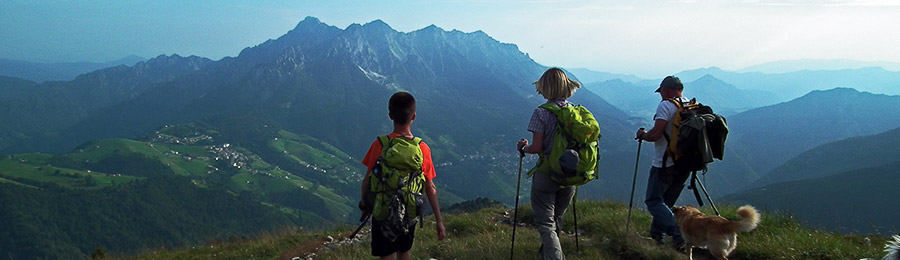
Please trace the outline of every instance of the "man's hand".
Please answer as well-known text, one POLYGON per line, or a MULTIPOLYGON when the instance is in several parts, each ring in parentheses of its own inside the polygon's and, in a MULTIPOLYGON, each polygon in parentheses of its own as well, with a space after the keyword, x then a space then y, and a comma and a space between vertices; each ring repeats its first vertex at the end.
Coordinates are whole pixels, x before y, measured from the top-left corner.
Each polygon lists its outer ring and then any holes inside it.
POLYGON ((517 142, 517 151, 522 151, 524 147, 528 144, 528 140, 524 139, 522 139, 517 142))
POLYGON ((636 140, 640 140, 643 136, 644 135, 647 133, 644 128, 640 128, 636 133, 636 137, 635 138, 636 140))

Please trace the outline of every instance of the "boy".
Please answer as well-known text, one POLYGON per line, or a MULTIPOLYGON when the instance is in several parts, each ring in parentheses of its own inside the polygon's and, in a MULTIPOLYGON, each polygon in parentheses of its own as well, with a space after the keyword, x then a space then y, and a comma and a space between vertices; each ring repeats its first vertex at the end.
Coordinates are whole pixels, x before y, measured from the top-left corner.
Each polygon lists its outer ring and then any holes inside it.
MULTIPOLYGON (((395 255, 400 260, 410 259, 409 251, 413 244, 415 227, 410 228, 408 233, 401 234, 392 241, 382 228, 383 221, 372 217, 372 255, 384 260, 394 259, 395 255)), ((389 116, 393 122, 394 129, 386 138, 391 139, 396 138, 415 139, 410 130, 412 122, 416 117, 415 106, 415 98, 407 92, 396 92, 389 100, 389 116)), ((420 142, 419 146, 422 155, 421 170, 425 178, 424 190, 435 217, 438 240, 444 240, 445 232, 440 213, 435 187, 432 179, 436 176, 431 158, 430 148, 424 142, 420 142)), ((370 180, 377 161, 382 156, 383 148, 381 140, 376 139, 371 146, 362 162, 369 169, 362 183, 362 193, 363 199, 360 203, 360 207, 364 208, 364 201, 366 201, 366 193, 371 191, 370 180)), ((364 214, 371 214, 374 212, 364 212, 364 214)))

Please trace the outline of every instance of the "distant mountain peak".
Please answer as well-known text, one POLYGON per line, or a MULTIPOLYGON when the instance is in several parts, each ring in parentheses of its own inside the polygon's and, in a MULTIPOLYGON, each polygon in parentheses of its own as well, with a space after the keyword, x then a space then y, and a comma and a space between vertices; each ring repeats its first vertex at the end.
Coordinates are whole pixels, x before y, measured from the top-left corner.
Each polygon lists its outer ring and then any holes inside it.
POLYGON ((298 26, 306 24, 322 24, 322 22, 317 18, 312 16, 308 16, 303 20, 298 23, 298 26))
POLYGON ((705 74, 705 75, 698 79, 698 81, 701 80, 709 81, 710 80, 720 80, 714 76, 710 74, 705 74))
POLYGON ((300 33, 301 34, 309 33, 313 33, 321 28, 326 28, 330 26, 321 22, 317 17, 307 16, 304 20, 300 21, 295 28, 287 33, 288 34, 300 33))
POLYGON ((379 32, 383 33, 396 32, 396 30, 395 30, 382 20, 378 19, 365 24, 360 27, 362 29, 368 32, 379 32))
POLYGON ((826 90, 815 90, 809 93, 812 94, 820 94, 818 93, 827 94, 854 94, 863 93, 856 90, 856 89, 844 87, 839 87, 835 88, 826 90))
POLYGON ((861 92, 853 88, 841 87, 831 89, 823 90, 814 90, 805 95, 799 99, 814 97, 836 97, 853 96, 857 96, 863 94, 873 94, 866 92, 861 92))
POLYGON ((445 32, 445 30, 433 24, 430 25, 421 29, 417 30, 417 32, 445 32))
POLYGON ((699 84, 697 83, 708 85, 730 85, 730 84, 716 77, 711 74, 705 74, 705 75, 690 83, 693 84, 699 84))

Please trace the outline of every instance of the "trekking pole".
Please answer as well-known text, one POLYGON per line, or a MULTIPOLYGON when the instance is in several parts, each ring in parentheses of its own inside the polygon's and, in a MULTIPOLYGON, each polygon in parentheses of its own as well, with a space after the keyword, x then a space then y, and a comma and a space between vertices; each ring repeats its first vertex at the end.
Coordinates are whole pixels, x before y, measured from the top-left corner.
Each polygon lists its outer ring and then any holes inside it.
POLYGON ((572 202, 573 208, 574 221, 575 231, 574 229, 575 234, 575 238, 576 252, 580 252, 579 243, 577 219, 577 209, 576 204, 578 191, 578 187, 577 185, 575 191, 572 202))
MULTIPOLYGON (((635 139, 639 141, 637 152, 635 167, 633 181, 629 203, 629 207, 626 224, 626 234, 629 233, 630 227, 630 220, 633 204, 633 200, 636 183, 636 179, 638 171, 639 162, 640 154, 642 143, 642 139, 636 137, 635 139)), ((644 128, 640 128, 640 130, 644 130, 644 128)))
POLYGON ((710 204, 717 216, 720 216, 720 214, 717 208, 714 204, 706 189, 702 182, 694 175, 693 177, 699 185, 701 189, 704 193, 707 200, 710 204))
POLYGON ((354 232, 350 234, 351 235, 347 238, 352 240, 361 230, 368 222, 369 219, 371 215, 366 215, 362 217, 361 222, 362 222, 354 232))
MULTIPOLYGON (((514 217, 512 238, 512 242, 510 252, 510 260, 514 259, 513 258, 515 241, 515 236, 517 224, 517 210, 519 198, 520 183, 521 177, 523 160, 524 156, 524 146, 520 149, 518 151, 520 155, 519 167, 518 168, 517 187, 515 203, 514 212, 514 217)), ((521 139, 524 140, 526 139, 521 139)))

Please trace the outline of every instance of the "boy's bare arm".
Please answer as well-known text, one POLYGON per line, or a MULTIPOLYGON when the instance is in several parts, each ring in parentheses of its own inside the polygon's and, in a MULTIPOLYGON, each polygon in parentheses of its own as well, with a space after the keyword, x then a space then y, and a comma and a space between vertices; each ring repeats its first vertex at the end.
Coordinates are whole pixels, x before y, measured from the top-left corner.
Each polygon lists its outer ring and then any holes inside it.
POLYGON ((426 179, 425 192, 430 204, 435 217, 436 223, 436 228, 438 240, 443 240, 445 237, 445 230, 443 224, 437 197, 436 189, 432 180, 426 179))
MULTIPOLYGON (((364 177, 362 182, 361 189, 361 199, 359 203, 359 208, 364 211, 364 205, 366 198, 366 193, 369 187, 369 183, 368 172, 364 177)), ((369 214, 372 212, 364 212, 364 214, 369 214)))

